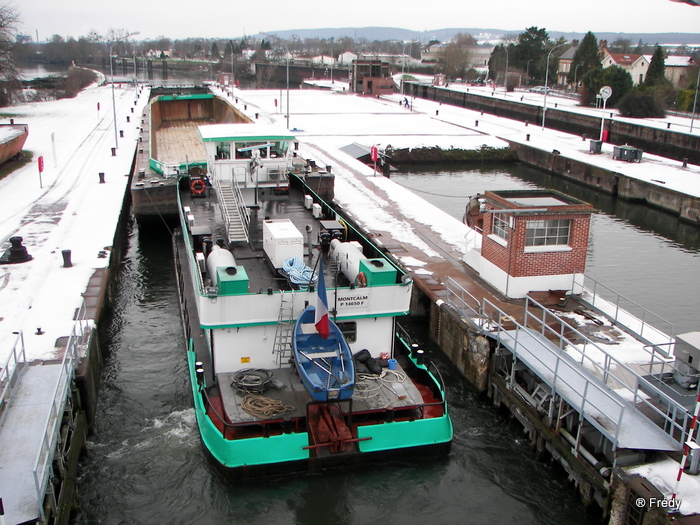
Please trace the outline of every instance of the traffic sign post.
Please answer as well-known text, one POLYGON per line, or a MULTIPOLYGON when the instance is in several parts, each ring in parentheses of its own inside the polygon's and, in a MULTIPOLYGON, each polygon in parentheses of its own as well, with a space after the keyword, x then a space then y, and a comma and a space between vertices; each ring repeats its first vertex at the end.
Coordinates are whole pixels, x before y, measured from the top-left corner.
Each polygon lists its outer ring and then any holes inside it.
POLYGON ((600 88, 599 93, 603 101, 603 111, 601 120, 601 124, 600 141, 603 141, 604 129, 605 114, 605 110, 607 99, 609 99, 612 94, 612 88, 609 86, 604 86, 600 88))
POLYGON ((376 176, 376 165, 378 157, 378 151, 377 147, 373 145, 370 149, 370 157, 374 164, 374 169, 373 176, 376 176))
POLYGON ((44 189, 43 188, 42 178, 42 174, 44 167, 44 161, 43 156, 39 156, 38 159, 38 168, 39 172, 40 188, 44 189))

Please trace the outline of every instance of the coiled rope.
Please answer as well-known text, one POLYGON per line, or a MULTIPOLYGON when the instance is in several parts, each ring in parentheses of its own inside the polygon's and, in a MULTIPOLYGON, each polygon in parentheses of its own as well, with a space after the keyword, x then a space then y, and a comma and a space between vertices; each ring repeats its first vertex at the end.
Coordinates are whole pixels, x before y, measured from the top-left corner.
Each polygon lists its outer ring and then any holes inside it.
POLYGON ((368 374, 360 373, 356 375, 355 394, 359 398, 369 399, 378 395, 381 389, 383 384, 388 385, 395 383, 402 383, 406 380, 407 376, 403 373, 396 370, 384 369, 380 375, 368 374))
POLYGON ((241 408, 250 415, 263 419, 272 417, 285 412, 291 412, 297 409, 295 406, 286 404, 282 401, 269 398, 259 395, 247 394, 242 403, 241 408))
POLYGON ((262 369, 254 369, 244 369, 234 373, 231 382, 231 386, 242 392, 250 394, 261 394, 267 387, 273 377, 273 371, 262 369))

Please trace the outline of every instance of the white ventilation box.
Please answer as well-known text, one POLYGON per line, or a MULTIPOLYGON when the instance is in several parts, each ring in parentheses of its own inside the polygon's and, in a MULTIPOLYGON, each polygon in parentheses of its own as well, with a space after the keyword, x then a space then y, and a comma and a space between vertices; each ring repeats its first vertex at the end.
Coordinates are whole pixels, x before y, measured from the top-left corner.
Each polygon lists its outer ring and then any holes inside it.
POLYGON ((322 216, 322 212, 321 205, 317 203, 314 203, 312 207, 312 214, 315 218, 320 219, 322 216))
POLYGON ((285 260, 292 257, 303 258, 303 235, 289 219, 279 219, 277 220, 267 220, 263 221, 263 250, 274 268, 282 268, 285 260))
POLYGON ((310 195, 304 195, 304 205, 306 209, 311 209, 311 208, 313 204, 313 197, 310 195))

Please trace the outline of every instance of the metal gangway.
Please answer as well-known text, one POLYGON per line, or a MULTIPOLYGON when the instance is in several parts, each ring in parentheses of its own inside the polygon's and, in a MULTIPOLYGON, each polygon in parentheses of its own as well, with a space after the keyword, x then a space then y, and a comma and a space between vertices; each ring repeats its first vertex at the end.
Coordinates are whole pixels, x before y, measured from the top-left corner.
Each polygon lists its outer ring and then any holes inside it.
POLYGON ((34 364, 26 362, 23 334, 18 333, 10 355, 0 371, 0 422, 0 491, 7 523, 21 523, 45 520, 44 500, 47 495, 55 513, 58 496, 51 481, 55 461, 64 461, 57 449, 61 441, 59 434, 64 418, 72 418, 73 412, 70 408, 71 386, 79 359, 86 354, 92 337, 97 336, 91 321, 86 318, 86 306, 83 302, 61 360, 41 362, 34 364), (53 389, 44 387, 53 384, 53 389))
POLYGON ((232 182, 220 181, 217 177, 215 184, 215 188, 220 201, 222 215, 226 225, 227 236, 229 244, 235 242, 248 242, 249 238, 249 213, 244 201, 239 185, 238 185, 235 176, 232 182))
MULTIPOLYGON (((513 360, 509 377, 510 387, 514 387, 516 364, 521 363, 533 372, 550 390, 552 396, 558 395, 612 443, 614 448, 679 451, 685 441, 692 416, 684 407, 663 393, 609 350, 593 341, 576 328, 531 298, 526 298, 523 321, 519 322, 487 299, 479 301, 451 279, 448 283, 447 302, 486 335, 494 339, 498 346, 512 352, 513 360), (646 393, 650 389, 659 392, 654 404, 646 393)), ((652 349, 648 349, 651 361, 649 368, 664 366, 665 362, 652 349)), ((549 403, 549 411, 554 412, 554 403, 549 403)), ((551 419, 557 414, 549 413, 551 419)))

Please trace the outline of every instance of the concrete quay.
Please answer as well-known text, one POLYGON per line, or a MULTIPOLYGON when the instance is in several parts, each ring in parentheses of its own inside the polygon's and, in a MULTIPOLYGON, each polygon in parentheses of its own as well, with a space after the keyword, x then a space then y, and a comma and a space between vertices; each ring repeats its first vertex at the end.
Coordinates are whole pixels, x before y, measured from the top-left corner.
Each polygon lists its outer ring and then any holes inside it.
POLYGON ((10 238, 20 237, 31 261, 0 265, 0 341, 0 486, 5 524, 55 520, 66 524, 77 501, 75 482, 78 461, 94 417, 101 362, 96 325, 109 298, 110 271, 121 263, 120 237, 128 207, 128 186, 139 129, 138 119, 148 99, 148 89, 142 86, 91 86, 74 98, 8 108, 17 122, 28 123, 30 132, 25 148, 34 154, 34 162, 0 180, 0 198, 3 206, 0 233, 4 252, 10 238), (37 163, 39 155, 44 158, 44 170, 40 174, 37 163))

